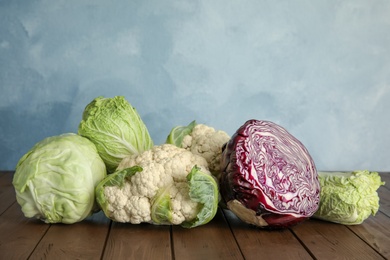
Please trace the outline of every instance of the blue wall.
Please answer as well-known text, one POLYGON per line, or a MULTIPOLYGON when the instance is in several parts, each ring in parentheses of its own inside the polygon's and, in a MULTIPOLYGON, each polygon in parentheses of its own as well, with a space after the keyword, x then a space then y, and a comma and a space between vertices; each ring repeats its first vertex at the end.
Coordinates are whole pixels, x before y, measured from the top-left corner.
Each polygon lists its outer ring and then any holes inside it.
POLYGON ((390 7, 390 1, 353 0, 283 1, 202 1, 198 0, 178 1, 100 1, 18 1, 2 0, 0 7, 0 169, 12 170, 21 156, 37 142, 48 136, 77 131, 83 109, 94 97, 123 95, 136 107, 149 129, 156 144, 163 142, 172 126, 186 124, 193 120, 224 130, 231 134, 249 118, 270 120, 282 125, 306 145, 320 170, 343 170, 366 169, 381 171, 390 171, 390 7))

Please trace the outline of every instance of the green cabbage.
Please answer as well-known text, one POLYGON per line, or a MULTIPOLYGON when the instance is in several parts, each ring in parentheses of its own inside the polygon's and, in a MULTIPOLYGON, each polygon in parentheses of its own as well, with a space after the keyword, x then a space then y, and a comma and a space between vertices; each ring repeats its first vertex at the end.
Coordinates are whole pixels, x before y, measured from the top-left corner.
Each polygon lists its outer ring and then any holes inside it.
POLYGON ((312 216, 315 218, 346 225, 353 225, 360 224, 371 215, 375 215, 379 208, 379 198, 377 190, 384 183, 377 172, 372 172, 365 170, 364 171, 344 172, 318 172, 321 188, 319 210, 312 216))
POLYGON ((64 223, 69 224, 81 221, 99 209, 95 199, 94 189, 100 181, 106 177, 106 168, 104 162, 100 157, 94 144, 86 138, 80 136, 72 133, 68 133, 57 136, 49 137, 39 142, 18 161, 13 181, 13 185, 15 189, 17 202, 21 205, 24 215, 29 218, 36 217, 48 223, 64 223))
POLYGON ((100 155, 105 163, 109 173, 114 172, 122 159, 130 155, 137 154, 149 149, 153 146, 153 142, 145 125, 135 108, 122 96, 116 96, 111 98, 98 97, 88 104, 85 109, 78 130, 79 134, 91 140, 96 146, 100 155))

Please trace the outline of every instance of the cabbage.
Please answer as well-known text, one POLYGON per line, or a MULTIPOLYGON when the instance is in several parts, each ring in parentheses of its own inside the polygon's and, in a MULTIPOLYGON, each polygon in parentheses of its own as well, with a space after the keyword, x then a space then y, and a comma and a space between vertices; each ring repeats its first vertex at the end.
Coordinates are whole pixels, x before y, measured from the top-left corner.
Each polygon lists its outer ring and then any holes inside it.
POLYGON ((310 217, 317 211, 319 203, 320 187, 316 167, 309 153, 302 143, 280 126, 269 121, 249 120, 240 127, 225 146, 223 151, 221 165, 222 172, 220 180, 220 192, 230 210, 242 220, 253 225, 265 228, 284 228, 297 224, 310 217))
POLYGON ((360 224, 371 215, 375 215, 379 208, 379 198, 377 190, 384 183, 377 172, 371 172, 367 170, 362 171, 344 172, 318 172, 321 188, 320 201, 319 210, 312 216, 316 218, 346 225, 353 225, 360 224))
POLYGON ((98 97, 88 104, 84 110, 82 118, 78 130, 79 134, 91 140, 96 146, 100 155, 105 163, 109 173, 114 172, 123 158, 132 155, 137 154, 149 149, 153 146, 153 142, 145 125, 135 108, 122 96, 117 96, 110 98, 98 97))
POLYGON ((94 144, 87 139, 78 135, 70 133, 66 133, 58 136, 49 137, 37 143, 32 149, 22 156, 17 165, 13 181, 13 185, 15 189, 17 202, 19 203, 25 216, 29 218, 36 217, 48 223, 64 223, 69 224, 81 221, 99 209, 95 200, 94 190, 98 183, 106 177, 106 168, 104 163, 100 157, 94 144))

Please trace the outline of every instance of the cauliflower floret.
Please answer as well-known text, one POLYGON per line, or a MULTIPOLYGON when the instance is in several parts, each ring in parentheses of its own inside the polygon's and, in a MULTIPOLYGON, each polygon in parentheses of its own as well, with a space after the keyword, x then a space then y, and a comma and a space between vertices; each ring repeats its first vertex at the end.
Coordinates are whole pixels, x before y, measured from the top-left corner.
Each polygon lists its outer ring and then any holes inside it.
POLYGON ((97 190, 98 195, 101 191, 104 195, 104 197, 97 195, 98 202, 107 216, 114 221, 123 222, 129 222, 135 224, 146 222, 157 224, 173 224, 175 225, 189 222, 197 219, 197 215, 202 208, 202 204, 200 200, 191 198, 190 193, 190 186, 188 178, 195 169, 197 174, 209 176, 211 178, 201 178, 200 182, 190 185, 198 185, 203 182, 213 183, 208 187, 216 187, 212 190, 207 191, 215 197, 215 207, 211 206, 214 211, 218 205, 218 187, 216 182, 208 169, 208 162, 202 157, 184 149, 170 144, 164 144, 159 146, 155 146, 150 150, 144 152, 138 155, 134 155, 123 159, 115 173, 109 175, 106 181, 108 185, 99 184, 97 190))
POLYGON ((128 203, 126 206, 127 210, 126 214, 131 217, 130 218, 128 222, 136 224, 138 224, 142 222, 150 222, 151 220, 150 203, 148 198, 146 197, 142 197, 134 196, 129 198, 128 203))
POLYGON ((108 199, 108 203, 107 212, 109 213, 109 217, 119 222, 130 222, 136 224, 143 222, 150 222, 150 205, 149 200, 145 197, 141 197, 136 195, 132 193, 131 188, 131 184, 126 181, 122 187, 116 186, 109 186, 105 187, 104 192, 105 197, 108 199))
POLYGON ((229 141, 230 137, 226 132, 220 130, 216 130, 212 127, 202 124, 197 124, 193 129, 191 133, 183 137, 182 146, 183 148, 190 151, 195 154, 199 155, 205 158, 208 163, 208 166, 211 172, 217 174, 220 172, 220 162, 222 154, 222 149, 223 145, 229 141))
POLYGON ((192 201, 189 195, 189 189, 187 183, 176 183, 176 185, 172 186, 170 193, 171 193, 172 203, 172 210, 173 214, 172 223, 177 224, 187 221, 193 220, 196 216, 199 210, 199 206, 197 202, 192 201))

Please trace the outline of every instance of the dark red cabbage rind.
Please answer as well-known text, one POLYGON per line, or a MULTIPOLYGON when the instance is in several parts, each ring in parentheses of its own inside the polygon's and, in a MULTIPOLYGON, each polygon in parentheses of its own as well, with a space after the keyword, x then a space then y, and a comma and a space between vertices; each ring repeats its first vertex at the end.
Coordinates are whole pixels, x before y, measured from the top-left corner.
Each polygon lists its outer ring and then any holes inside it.
POLYGON ((319 204, 320 186, 316 168, 313 160, 305 146, 282 127, 272 122, 251 119, 240 127, 224 147, 221 163, 222 174, 220 180, 220 192, 226 203, 236 200, 266 222, 266 224, 255 224, 262 227, 279 228, 288 227, 299 223, 313 215, 317 211, 319 204))

